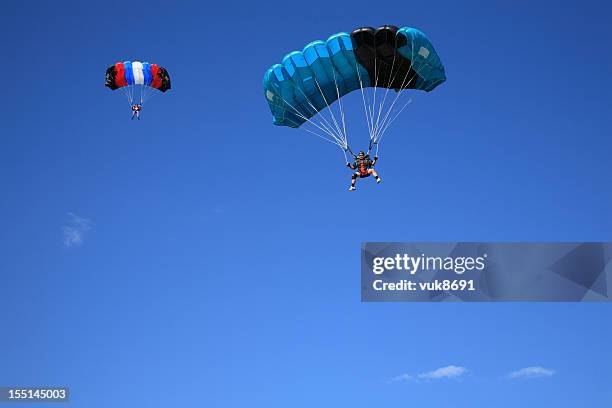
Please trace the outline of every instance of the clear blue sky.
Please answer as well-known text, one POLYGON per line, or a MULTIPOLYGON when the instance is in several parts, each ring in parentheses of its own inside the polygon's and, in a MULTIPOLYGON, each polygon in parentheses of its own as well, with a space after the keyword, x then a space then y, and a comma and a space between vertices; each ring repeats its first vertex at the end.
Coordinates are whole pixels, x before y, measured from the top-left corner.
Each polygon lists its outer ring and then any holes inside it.
POLYGON ((2 62, 0 178, 0 319, 2 323, 0 385, 70 385, 73 407, 311 407, 315 406, 590 407, 612 406, 610 305, 601 304, 360 304, 359 249, 363 241, 476 241, 612 240, 611 6, 605 2, 371 2, 234 2, 217 2, 4 2, 0 19, 2 62), (261 87, 262 73, 287 52, 336 32, 385 23, 419 28, 428 34, 447 67, 448 82, 410 107, 385 138, 380 164, 382 185, 367 179, 356 193, 347 193, 349 176, 338 149, 306 133, 273 126, 261 87), (123 95, 103 87, 105 67, 124 58, 146 60, 168 67, 174 88, 146 104, 141 122, 131 121, 123 95), (449 366, 466 368, 457 379, 390 381, 404 374, 415 376, 449 366), (510 381, 507 374, 528 367, 542 367, 551 376, 510 381), (66 245, 64 233, 79 232, 83 242, 66 245))

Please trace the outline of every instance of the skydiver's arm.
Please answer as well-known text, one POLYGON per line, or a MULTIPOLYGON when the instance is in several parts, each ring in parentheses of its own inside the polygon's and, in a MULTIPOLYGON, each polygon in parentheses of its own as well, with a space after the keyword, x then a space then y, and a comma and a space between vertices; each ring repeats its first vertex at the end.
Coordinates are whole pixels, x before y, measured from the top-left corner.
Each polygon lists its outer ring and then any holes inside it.
POLYGON ((351 163, 347 162, 346 165, 348 167, 351 169, 355 170, 358 167, 353 163, 351 163))
POLYGON ((378 156, 375 156, 373 161, 372 162, 372 166, 373 166, 377 163, 378 159, 378 156))

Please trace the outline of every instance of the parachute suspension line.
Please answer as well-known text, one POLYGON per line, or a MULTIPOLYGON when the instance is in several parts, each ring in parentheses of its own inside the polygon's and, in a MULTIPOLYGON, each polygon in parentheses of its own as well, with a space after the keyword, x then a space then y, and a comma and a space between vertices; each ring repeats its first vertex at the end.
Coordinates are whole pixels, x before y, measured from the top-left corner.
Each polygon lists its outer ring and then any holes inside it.
POLYGON ((371 133, 371 139, 374 132, 375 131, 374 124, 374 111, 376 103, 376 94, 380 70, 378 70, 377 54, 375 50, 374 57, 374 62, 375 80, 373 92, 373 99, 372 103, 370 107, 370 113, 372 130, 371 133))
POLYGON ((398 112, 381 130, 378 136, 377 135, 377 140, 376 144, 378 150, 378 146, 388 128, 410 103, 412 103, 414 99, 411 97, 403 106, 398 112))
POLYGON ((141 98, 141 104, 150 100, 155 94, 155 88, 153 88, 145 84, 142 85, 141 98))
POLYGON ((373 91, 366 91, 367 97, 367 101, 369 116, 370 119, 368 124, 369 128, 370 140, 373 136, 374 128, 374 117, 373 111, 374 111, 373 107, 375 103, 376 95, 376 88, 378 81, 377 64, 376 59, 375 55, 375 65, 374 69, 375 73, 373 91), (374 98, 374 101, 372 101, 372 94, 374 98))
POLYGON ((334 114, 334 113, 327 100, 318 81, 314 75, 313 78, 330 113, 332 119, 336 128, 336 130, 341 138, 343 145, 342 147, 346 149, 347 145, 346 137, 342 132, 334 114))
POLYGON ((374 142, 376 142, 380 139, 378 130, 381 128, 386 128, 386 122, 392 110, 398 99, 405 90, 404 86, 410 83, 414 79, 414 75, 407 83, 406 80, 407 80, 413 65, 414 61, 414 44, 412 44, 411 57, 411 62, 409 68, 406 73, 405 77, 403 79, 400 88, 391 105, 387 111, 379 128, 374 136, 374 142))
MULTIPOLYGON (((372 145, 375 143, 376 131, 374 120, 375 113, 376 97, 377 87, 379 80, 379 72, 377 58, 375 53, 375 61, 374 68, 375 74, 373 90, 370 96, 370 93, 366 91, 368 95, 367 100, 367 104, 364 97, 364 108, 366 111, 367 122, 369 133, 370 139, 369 150, 371 150, 372 145)), ((360 85, 362 89, 362 94, 364 93, 361 78, 360 80, 360 85)), ((357 71, 359 75, 358 67, 357 71)))
MULTIPOLYGON (((310 99, 302 89, 298 86, 295 87, 301 92, 305 99, 312 109, 312 112, 308 112, 312 115, 310 116, 315 116, 317 113, 317 109, 312 103, 310 99)), ((330 128, 327 130, 331 131, 333 127, 331 123, 325 118, 325 115, 318 115, 318 117, 322 119, 327 125, 325 128, 330 128)), ((342 136, 334 130, 332 133, 334 134, 334 139, 342 141, 342 136)), ((295 110, 301 114, 306 121, 313 122, 294 107, 293 106, 294 110, 295 110)), ((318 122, 322 125, 323 125, 323 122, 318 122)), ((287 103, 287 100, 282 99, 287 103)), ((335 129, 338 129, 337 125, 335 129)))
POLYGON ((130 105, 132 105, 133 99, 133 85, 129 84, 127 87, 128 97, 130 105))
POLYGON ((343 153, 345 158, 345 162, 347 163, 349 162, 348 159, 346 152, 347 154, 347 150, 343 149, 341 149, 343 153))
MULTIPOLYGON (((389 127, 397 118, 407 106, 413 102, 417 94, 416 92, 413 97, 412 95, 409 100, 404 104, 397 114, 394 115, 391 119, 386 122, 383 120, 384 126, 381 125, 381 130, 377 138, 380 141, 389 127)), ((395 102, 401 95, 406 89, 401 89, 401 90, 396 97, 395 102)), ((423 65, 420 70, 417 70, 416 74, 420 76, 420 72, 425 65, 423 65)), ((393 106, 393 104, 387 113, 388 116, 391 111, 393 106)), ((411 61, 415 60, 414 59, 414 51, 411 57, 411 61)), ((414 77, 407 82, 410 83, 414 78, 414 77)), ((412 69, 412 61, 411 63, 410 69, 412 69)))
POLYGON ((143 84, 142 87, 141 100, 141 104, 148 100, 150 94, 149 93, 149 87, 145 84, 143 84))
POLYGON ((370 138, 372 138, 372 133, 370 125, 370 119, 368 115, 368 110, 367 108, 365 94, 362 79, 360 73, 359 67, 357 62, 355 58, 355 68, 358 75, 359 83, 362 96, 363 105, 370 138))
MULTIPOLYGON (((146 96, 146 101, 150 100, 151 99, 157 95, 163 93, 157 89, 150 86, 149 87, 147 97, 146 96)), ((151 82, 152 84, 152 81, 151 82)))
MULTIPOLYGON (((397 74, 396 72, 390 79, 389 83, 387 84, 385 93, 382 101, 379 105, 379 107, 375 126, 374 127, 374 135, 376 135, 378 131, 379 127, 379 123, 381 114, 386 101, 387 96, 390 89, 391 83, 392 85, 394 81, 397 74)), ((393 75, 394 69, 394 67, 397 53, 394 53, 393 61, 392 62, 391 72, 393 75)), ((371 144, 373 142, 372 138, 371 140, 371 144)), ((396 43, 397 45, 397 41, 396 39, 396 43)), ((378 148, 377 146, 377 150, 378 152, 378 148)))
POLYGON ((147 101, 151 99, 162 92, 155 88, 149 86, 148 88, 147 95, 145 101, 147 101))
POLYGON ((381 128, 377 134, 377 145, 379 144, 389 128, 399 116, 400 116, 404 109, 414 101, 414 98, 411 96, 409 100, 399 109, 395 115, 394 115, 383 124, 381 124, 381 128))
MULTIPOLYGON (((300 125, 301 124, 286 118, 286 120, 287 120, 301 129, 314 135, 330 143, 332 143, 340 147, 341 147, 338 140, 330 133, 328 131, 324 130, 323 131, 331 136, 331 139, 322 135, 321 133, 312 130, 305 127, 300 127, 300 125)), ((309 122, 311 124, 317 127, 318 127, 315 123, 309 122)))
MULTIPOLYGON (((331 137, 333 139, 329 139, 319 133, 317 133, 319 136, 339 146, 341 145, 341 141, 331 128, 330 128, 321 122, 318 124, 309 118, 304 115, 294 107, 293 107, 297 115, 305 121, 314 126, 323 132, 331 137)), ((299 123, 289 120, 293 123, 299 126, 299 123)), ((308 128, 304 128, 305 130, 308 128)))
MULTIPOLYGON (((339 146, 338 143, 327 138, 318 133, 307 128, 301 127, 299 127, 300 123, 295 122, 290 119, 284 118, 288 121, 300 128, 300 129, 310 133, 328 142, 336 145, 339 146)), ((274 105, 277 106, 279 105, 274 105)))
MULTIPOLYGON (((410 73, 414 59, 414 52, 411 55, 411 63, 408 69, 404 78, 403 79, 397 94, 395 98, 386 112, 383 118, 382 123, 379 123, 377 118, 377 123, 375 132, 373 136, 373 141, 376 143, 379 139, 379 131, 385 124, 385 122, 399 97, 404 90, 404 86, 406 85, 406 81, 410 73)), ((392 80, 395 80, 396 74, 392 80)))
MULTIPOLYGON (((407 106, 413 102, 418 94, 419 93, 414 93, 410 98, 394 116, 389 120, 387 122, 381 130, 379 136, 377 136, 378 140, 380 141, 390 126, 397 118, 407 106)), ((416 74, 419 75, 421 70, 417 70, 416 74)), ((406 90, 407 89, 402 89, 400 93, 400 94, 406 90)), ((395 99, 399 98, 399 94, 395 99)), ((414 58, 414 54, 413 53, 412 58, 414 58)), ((413 81, 411 79, 409 82, 413 81)))
MULTIPOLYGON (((326 125, 322 122, 317 123, 315 122, 281 96, 283 102, 294 110, 296 115, 305 121, 319 129, 330 136, 335 140, 338 140, 336 135, 334 133, 333 129, 331 129, 326 125)), ((296 122, 286 118, 288 120, 299 127, 300 123, 296 123, 296 122)), ((283 105, 273 105, 279 107, 286 110, 286 107, 283 105)), ((328 139, 322 136, 320 134, 319 137, 322 137, 327 140, 328 139)), ((309 112, 312 117, 313 113, 309 112)), ((333 142, 337 144, 337 142, 333 142)))
POLYGON ((147 85, 146 86, 146 82, 142 84, 141 100, 141 104, 149 100, 149 99, 151 95, 151 90, 152 88, 147 85))
MULTIPOLYGON (((303 128, 307 131, 316 135, 321 138, 337 145, 343 148, 342 144, 342 140, 334 132, 334 131, 321 122, 318 124, 309 118, 285 99, 281 96, 284 103, 292 108, 296 113, 296 115, 305 121, 314 126, 326 134, 330 136, 333 140, 329 139, 321 134, 314 132, 309 129, 303 128)), ((291 122, 297 125, 300 125, 292 121, 288 119, 291 122)))
POLYGON ((155 88, 151 87, 149 91, 150 92, 147 100, 149 100, 156 96, 157 95, 161 93, 161 91, 160 91, 155 88))
MULTIPOLYGON (((342 124, 343 131, 345 143, 346 143, 346 147, 348 148, 348 135, 346 130, 345 115, 342 103, 342 99, 339 92, 339 89, 335 72, 335 67, 331 61, 332 68, 332 72, 334 77, 334 81, 336 89, 337 95, 337 99, 339 104, 342 124)), ((346 150, 345 153, 345 158, 346 156, 346 150)))
POLYGON ((131 106, 130 96, 128 92, 127 85, 126 87, 122 87, 120 88, 122 93, 124 94, 127 99, 128 104, 131 106))
MULTIPOLYGON (((338 143, 327 138, 318 133, 307 128, 303 128, 301 127, 299 128, 314 135, 330 143, 334 144, 338 146, 343 150, 344 150, 338 143)), ((296 125, 300 125, 299 124, 289 119, 286 119, 290 122, 296 125)))

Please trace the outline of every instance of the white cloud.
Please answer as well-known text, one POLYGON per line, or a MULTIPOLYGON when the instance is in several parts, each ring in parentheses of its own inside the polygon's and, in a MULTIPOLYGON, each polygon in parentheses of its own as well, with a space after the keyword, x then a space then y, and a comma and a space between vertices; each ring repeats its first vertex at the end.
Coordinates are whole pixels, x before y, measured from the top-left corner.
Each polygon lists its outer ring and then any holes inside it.
POLYGON ((409 374, 405 373, 392 378, 391 381, 394 382, 406 381, 429 380, 445 379, 456 378, 462 377, 468 373, 468 368, 452 365, 444 367, 435 370, 421 373, 414 375, 409 374))
POLYGON ((535 366, 533 367, 527 367, 513 372, 508 375, 508 378, 513 379, 520 379, 522 378, 529 379, 546 377, 550 377, 556 374, 555 370, 549 369, 542 367, 535 366))
POLYGON ((83 243, 85 234, 91 227, 91 221, 88 219, 79 216, 73 213, 68 213, 68 219, 67 224, 63 228, 63 242, 64 246, 69 247, 79 246, 83 243))
POLYGON ((418 378, 425 379, 434 379, 451 378, 455 378, 460 377, 467 374, 468 370, 464 367, 455 366, 451 364, 450 366, 439 368, 433 371, 422 373, 418 375, 418 378))
POLYGON ((402 374, 395 377, 391 378, 390 382, 395 382, 410 381, 414 380, 414 376, 413 376, 409 374, 402 374))

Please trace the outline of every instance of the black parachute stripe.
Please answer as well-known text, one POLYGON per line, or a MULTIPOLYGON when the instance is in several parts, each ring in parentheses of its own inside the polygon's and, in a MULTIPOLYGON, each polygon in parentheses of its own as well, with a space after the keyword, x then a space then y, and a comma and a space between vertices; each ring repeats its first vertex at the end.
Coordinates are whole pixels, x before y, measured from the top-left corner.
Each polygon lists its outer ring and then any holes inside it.
POLYGON ((412 68, 412 62, 398 52, 398 48, 406 45, 406 38, 402 35, 397 35, 399 28, 391 25, 385 25, 376 29, 369 27, 358 28, 350 34, 356 46, 354 51, 358 62, 366 69, 369 75, 371 86, 386 88, 397 90, 404 89, 414 89, 418 75, 412 68))
POLYGON ((162 92, 165 92, 170 89, 171 89, 171 82, 170 77, 168 72, 165 68, 161 67, 160 66, 160 71, 157 75, 161 78, 162 82, 161 86, 157 89, 162 92))
POLYGON ((115 82, 115 78, 117 73, 114 65, 111 66, 106 69, 105 82, 105 86, 111 89, 111 90, 115 90, 118 89, 115 82))

